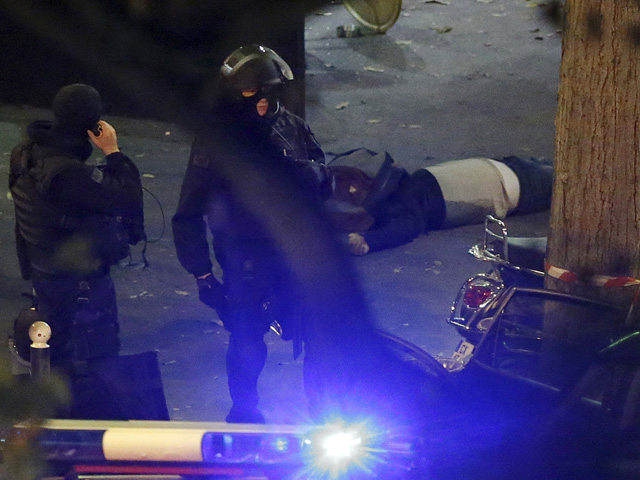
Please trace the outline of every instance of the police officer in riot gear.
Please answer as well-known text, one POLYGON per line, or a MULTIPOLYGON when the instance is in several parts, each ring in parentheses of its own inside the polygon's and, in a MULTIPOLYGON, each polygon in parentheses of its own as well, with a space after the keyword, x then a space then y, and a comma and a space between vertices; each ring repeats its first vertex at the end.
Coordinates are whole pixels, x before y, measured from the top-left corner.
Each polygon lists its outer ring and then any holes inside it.
MULTIPOLYGON (((139 172, 133 162, 119 150, 115 128, 101 119, 101 97, 93 87, 82 84, 73 84, 62 88, 55 96, 52 106, 55 121, 41 120, 31 123, 27 129, 28 139, 13 149, 11 156, 9 184, 15 206, 17 252, 23 277, 32 281, 37 309, 51 327, 51 360, 53 366, 69 368, 75 363, 98 357, 117 355, 120 347, 115 291, 110 275, 110 267, 129 254, 129 245, 144 240, 142 190, 139 172), (93 150, 93 144, 105 155, 106 164, 97 166, 86 163, 93 150)), ((15 341, 19 344, 25 341, 25 327, 16 323, 15 341)))
POLYGON ((222 98, 228 113, 239 115, 244 121, 262 123, 269 131, 271 142, 279 148, 285 156, 298 160, 312 160, 324 164, 325 158, 323 152, 305 121, 288 111, 280 102, 280 95, 287 82, 293 81, 293 74, 288 64, 271 49, 257 45, 250 45, 239 48, 227 57, 220 70, 222 98))
POLYGON ((193 143, 177 210, 172 222, 177 255, 183 267, 196 278, 201 301, 215 309, 230 334, 226 360, 229 390, 233 405, 227 417, 228 422, 263 423, 264 419, 258 408, 257 382, 266 360, 267 348, 263 337, 275 319, 283 328, 285 339, 299 334, 299 305, 294 283, 276 242, 268 219, 261 218, 247 202, 243 191, 256 172, 263 172, 265 182, 273 173, 295 185, 301 201, 318 202, 329 194, 323 153, 307 124, 299 117, 287 111, 279 100, 279 91, 293 76, 288 64, 271 49, 256 44, 239 48, 227 57, 220 70, 218 102, 206 131, 200 133, 193 143), (222 284, 212 275, 212 263, 206 235, 207 224, 213 235, 213 250, 224 276, 222 284))

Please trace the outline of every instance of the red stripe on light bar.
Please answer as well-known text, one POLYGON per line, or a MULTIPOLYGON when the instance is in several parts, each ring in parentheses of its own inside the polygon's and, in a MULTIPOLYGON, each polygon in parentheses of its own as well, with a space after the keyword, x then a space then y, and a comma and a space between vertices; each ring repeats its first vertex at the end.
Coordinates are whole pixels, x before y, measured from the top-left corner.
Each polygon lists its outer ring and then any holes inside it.
POLYGON ((246 473, 244 469, 236 467, 204 467, 156 466, 134 465, 75 465, 74 470, 78 473, 108 473, 131 474, 155 474, 178 475, 186 474, 189 475, 199 475, 203 474, 208 475, 244 476, 246 473))

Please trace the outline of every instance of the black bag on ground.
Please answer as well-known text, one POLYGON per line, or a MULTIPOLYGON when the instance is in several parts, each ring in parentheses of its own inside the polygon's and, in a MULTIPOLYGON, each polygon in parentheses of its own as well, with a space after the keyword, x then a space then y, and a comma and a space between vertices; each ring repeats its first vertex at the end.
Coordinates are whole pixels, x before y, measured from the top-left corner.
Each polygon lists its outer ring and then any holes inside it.
POLYGON ((151 351, 138 354, 89 359, 81 368, 77 368, 71 376, 70 385, 72 396, 72 404, 68 412, 61 418, 104 420, 169 420, 169 416, 156 352, 151 351))

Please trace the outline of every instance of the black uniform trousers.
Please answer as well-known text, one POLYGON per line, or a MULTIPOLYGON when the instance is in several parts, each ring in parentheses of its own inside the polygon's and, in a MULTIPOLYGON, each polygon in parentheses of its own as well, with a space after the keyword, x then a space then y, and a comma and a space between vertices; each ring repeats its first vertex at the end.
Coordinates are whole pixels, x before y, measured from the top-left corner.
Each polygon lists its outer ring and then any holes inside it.
POLYGON ((272 323, 276 321, 283 327, 285 338, 292 336, 292 329, 296 328, 297 310, 296 296, 282 255, 271 240, 263 238, 254 239, 230 238, 214 234, 216 257, 223 270, 225 293, 230 300, 228 310, 221 315, 225 327, 230 333, 226 362, 229 389, 234 409, 248 412, 256 410, 259 400, 257 382, 266 362, 267 348, 263 337, 269 330, 272 323))
POLYGON ((50 325, 52 332, 50 343, 52 366, 69 366, 72 362, 85 360, 91 358, 117 355, 120 348, 116 298, 114 285, 108 271, 86 277, 52 275, 39 272, 35 270, 33 274, 32 284, 35 292, 37 309, 50 325))

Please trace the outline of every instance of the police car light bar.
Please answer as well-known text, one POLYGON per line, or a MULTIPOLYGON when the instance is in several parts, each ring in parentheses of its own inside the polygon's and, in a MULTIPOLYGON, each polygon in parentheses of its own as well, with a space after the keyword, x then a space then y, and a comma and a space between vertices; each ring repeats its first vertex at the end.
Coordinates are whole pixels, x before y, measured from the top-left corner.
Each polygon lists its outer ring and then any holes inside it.
MULTIPOLYGON (((72 469, 78 479, 93 475, 215 475, 235 478, 253 476, 258 472, 304 472, 306 478, 335 478, 349 469, 351 464, 358 468, 364 467, 363 454, 373 460, 372 452, 384 453, 382 457, 390 456, 410 460, 412 449, 411 443, 393 441, 385 446, 383 440, 373 451, 367 441, 367 432, 341 424, 328 426, 232 424, 212 422, 57 420, 46 420, 38 435, 39 446, 45 460, 52 464, 72 469)), ((22 435, 29 425, 16 425, 13 430, 13 437, 22 435)), ((379 463, 383 458, 379 458, 372 463, 379 463)))
MULTIPOLYGON (((48 420, 43 424, 39 439, 39 445, 47 460, 51 461, 172 462, 191 462, 223 464, 251 463, 256 464, 297 464, 301 462, 300 455, 306 433, 313 427, 295 426, 187 422, 141 421, 48 420)), ((19 436, 21 430, 30 427, 17 425, 13 433, 19 436)))

